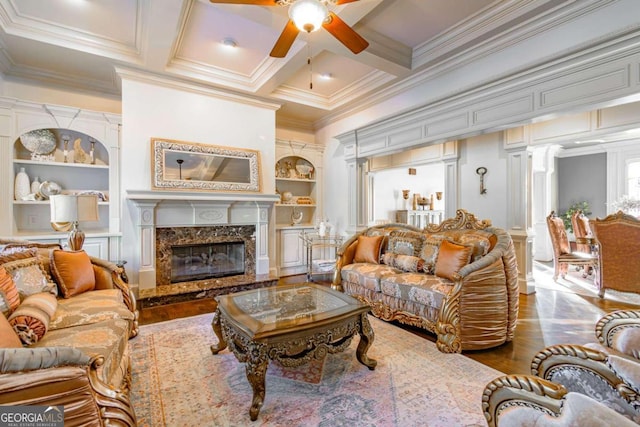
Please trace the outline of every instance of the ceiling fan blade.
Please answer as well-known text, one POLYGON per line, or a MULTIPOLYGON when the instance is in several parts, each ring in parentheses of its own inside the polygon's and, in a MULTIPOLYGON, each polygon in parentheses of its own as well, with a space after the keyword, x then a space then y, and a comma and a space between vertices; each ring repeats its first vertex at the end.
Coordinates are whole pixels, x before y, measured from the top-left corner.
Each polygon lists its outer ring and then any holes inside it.
POLYGON ((334 13, 330 12, 329 18, 323 25, 324 28, 348 48, 355 54, 357 54, 368 47, 369 43, 334 13))
POLYGON ((276 0, 210 0, 211 3, 234 4, 260 5, 263 6, 277 6, 276 0))
POLYGON ((281 58, 285 57, 296 38, 299 32, 299 30, 295 25, 292 20, 289 20, 280 36, 276 42, 269 56, 281 58))

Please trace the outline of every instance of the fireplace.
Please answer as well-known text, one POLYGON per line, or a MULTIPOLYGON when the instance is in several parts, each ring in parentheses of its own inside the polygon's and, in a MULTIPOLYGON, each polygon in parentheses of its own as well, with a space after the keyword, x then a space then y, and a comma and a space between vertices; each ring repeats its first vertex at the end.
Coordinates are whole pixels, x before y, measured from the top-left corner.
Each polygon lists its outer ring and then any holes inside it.
POLYGON ((176 283, 213 278, 225 277, 244 273, 244 242, 240 241, 233 242, 218 242, 197 244, 175 245, 171 246, 171 283, 176 283))
POLYGON ((234 281, 240 276, 255 275, 255 225, 214 225, 212 226, 177 227, 156 227, 156 281, 158 286, 171 286, 187 283, 204 283, 214 280, 222 286, 230 280, 234 281))

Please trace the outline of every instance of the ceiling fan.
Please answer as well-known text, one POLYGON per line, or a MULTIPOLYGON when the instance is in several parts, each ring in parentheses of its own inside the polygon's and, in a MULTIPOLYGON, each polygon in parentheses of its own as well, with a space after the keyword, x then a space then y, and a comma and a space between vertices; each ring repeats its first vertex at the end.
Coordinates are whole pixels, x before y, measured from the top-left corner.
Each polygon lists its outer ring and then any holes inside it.
POLYGON ((313 32, 323 27, 338 40, 356 55, 368 47, 369 43, 334 13, 328 10, 328 5, 339 5, 354 2, 360 0, 209 0, 213 3, 240 4, 267 6, 289 6, 289 20, 270 53, 272 57, 285 57, 300 31, 313 32))

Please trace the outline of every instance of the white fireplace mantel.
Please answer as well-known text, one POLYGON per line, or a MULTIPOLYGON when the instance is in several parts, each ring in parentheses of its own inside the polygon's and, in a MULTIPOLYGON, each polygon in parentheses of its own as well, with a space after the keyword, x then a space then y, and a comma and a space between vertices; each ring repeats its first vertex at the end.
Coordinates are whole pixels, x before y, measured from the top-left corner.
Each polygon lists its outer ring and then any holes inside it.
POLYGON ((188 201, 219 201, 242 202, 263 202, 272 204, 280 200, 279 196, 275 194, 249 193, 240 192, 234 193, 202 192, 176 191, 137 190, 126 190, 127 199, 134 201, 161 201, 165 200, 188 201))
POLYGON ((155 288, 156 280, 155 231, 157 227, 250 224, 256 224, 256 274, 269 274, 269 234, 270 223, 269 214, 275 202, 280 200, 278 195, 240 192, 235 193, 175 191, 135 190, 126 190, 126 198, 132 202, 137 211, 135 216, 137 239, 139 246, 139 259, 134 263, 138 268, 139 289, 155 288))

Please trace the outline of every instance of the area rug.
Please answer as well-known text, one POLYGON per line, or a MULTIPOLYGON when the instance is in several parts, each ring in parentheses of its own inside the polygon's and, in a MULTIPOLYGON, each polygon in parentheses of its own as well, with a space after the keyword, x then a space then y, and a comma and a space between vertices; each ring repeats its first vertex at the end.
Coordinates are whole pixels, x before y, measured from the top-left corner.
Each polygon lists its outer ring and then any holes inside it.
POLYGON ((217 355, 211 354, 210 345, 218 341, 211 327, 212 315, 208 314, 143 326, 137 337, 131 340, 133 368, 132 401, 140 426, 324 426, 328 427, 383 426, 486 426, 481 409, 481 396, 485 385, 502 373, 458 354, 444 354, 438 351, 433 343, 391 324, 369 317, 376 337, 367 355, 378 362, 376 369, 371 371, 356 360, 355 353, 359 338, 355 337, 347 350, 306 366, 290 369, 270 362, 267 372, 265 401, 257 420, 251 423, 248 411, 253 396, 243 366, 228 349, 217 355))

